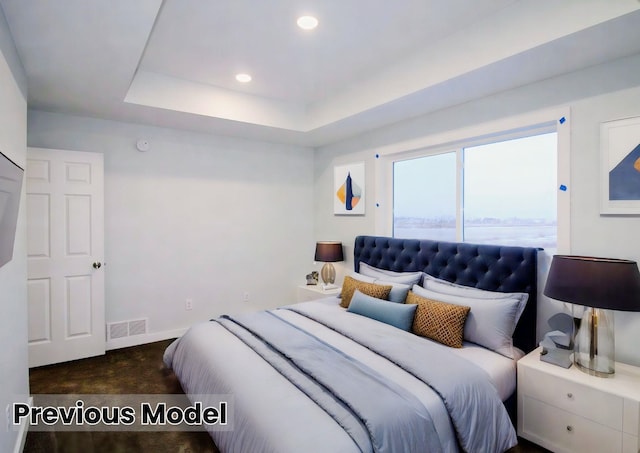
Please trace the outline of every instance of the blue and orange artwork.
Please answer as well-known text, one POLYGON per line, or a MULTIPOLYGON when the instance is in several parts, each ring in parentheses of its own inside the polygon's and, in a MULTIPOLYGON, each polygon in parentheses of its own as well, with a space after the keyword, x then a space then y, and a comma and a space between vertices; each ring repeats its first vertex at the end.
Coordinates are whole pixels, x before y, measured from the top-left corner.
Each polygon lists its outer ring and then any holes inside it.
POLYGON ((344 182, 339 188, 336 193, 336 195, 344 207, 345 211, 352 211, 360 201, 362 196, 362 190, 353 180, 349 171, 344 182))
POLYGON ((345 165, 335 166, 334 171, 333 202, 335 215, 364 215, 365 211, 365 162, 358 162, 345 165))
POLYGON ((609 200, 640 200, 640 143, 635 148, 622 159, 609 173, 609 200))

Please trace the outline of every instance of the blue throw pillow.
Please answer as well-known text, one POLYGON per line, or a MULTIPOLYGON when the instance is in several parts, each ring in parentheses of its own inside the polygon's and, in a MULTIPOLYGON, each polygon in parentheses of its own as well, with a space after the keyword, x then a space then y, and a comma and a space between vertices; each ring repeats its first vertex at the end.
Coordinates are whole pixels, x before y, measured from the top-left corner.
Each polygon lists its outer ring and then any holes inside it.
POLYGON ((392 287, 388 297, 388 301, 393 302, 404 304, 406 300, 408 293, 411 288, 411 286, 405 284, 397 283, 390 282, 381 280, 375 280, 375 283, 381 285, 391 285, 392 287))
POLYGON ((355 290, 347 311, 361 315, 386 323, 403 330, 409 331, 412 325, 417 305, 394 303, 375 298, 364 294, 357 290, 355 290))

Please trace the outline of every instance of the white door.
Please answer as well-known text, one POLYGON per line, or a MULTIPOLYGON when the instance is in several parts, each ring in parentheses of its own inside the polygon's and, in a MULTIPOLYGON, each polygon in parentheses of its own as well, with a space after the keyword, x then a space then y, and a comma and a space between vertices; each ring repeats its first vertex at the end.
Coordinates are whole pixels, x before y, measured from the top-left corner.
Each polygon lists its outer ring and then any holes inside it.
POLYGON ((105 354, 104 267, 102 262, 104 254, 104 200, 103 155, 96 153, 28 148, 26 175, 27 207, 27 246, 28 258, 29 366, 33 367, 105 354))

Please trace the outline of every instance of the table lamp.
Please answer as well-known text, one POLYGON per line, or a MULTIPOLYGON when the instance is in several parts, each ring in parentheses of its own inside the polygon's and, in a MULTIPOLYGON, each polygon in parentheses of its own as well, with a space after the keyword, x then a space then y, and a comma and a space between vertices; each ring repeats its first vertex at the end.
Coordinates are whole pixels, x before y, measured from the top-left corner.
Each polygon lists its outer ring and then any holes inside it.
POLYGON ((547 297, 586 307, 574 340, 574 364, 582 371, 595 376, 610 377, 615 373, 615 347, 614 314, 609 310, 640 311, 640 273, 636 262, 628 260, 582 256, 555 255, 552 260, 544 292, 547 297))
POLYGON ((315 261, 325 263, 321 270, 321 277, 323 282, 322 289, 327 289, 336 288, 335 282, 336 272, 332 262, 344 261, 343 251, 341 242, 335 241, 321 241, 316 243, 315 257, 315 261))

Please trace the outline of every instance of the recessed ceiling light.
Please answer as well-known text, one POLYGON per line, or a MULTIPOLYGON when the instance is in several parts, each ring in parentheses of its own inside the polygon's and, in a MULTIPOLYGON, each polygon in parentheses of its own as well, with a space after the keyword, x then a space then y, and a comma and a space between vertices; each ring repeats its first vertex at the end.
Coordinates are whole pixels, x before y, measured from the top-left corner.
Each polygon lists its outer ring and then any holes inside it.
POLYGON ((248 74, 244 73, 240 73, 235 76, 235 77, 237 81, 243 83, 247 83, 251 81, 252 79, 252 77, 248 74))
POLYGON ((312 16, 302 16, 297 19, 297 25, 301 28, 305 30, 312 30, 316 28, 318 24, 318 19, 312 16))

